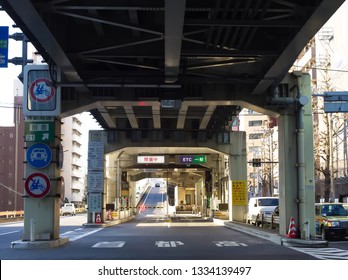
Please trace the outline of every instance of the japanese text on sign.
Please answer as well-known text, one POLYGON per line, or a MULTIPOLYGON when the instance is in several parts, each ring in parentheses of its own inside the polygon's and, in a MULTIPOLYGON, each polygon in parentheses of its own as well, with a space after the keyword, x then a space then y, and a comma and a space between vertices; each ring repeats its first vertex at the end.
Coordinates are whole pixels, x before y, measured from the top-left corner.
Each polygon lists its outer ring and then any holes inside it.
POLYGON ((233 181, 232 182, 232 205, 235 206, 240 205, 238 206, 243 206, 247 205, 247 188, 246 181, 244 180, 235 180, 233 181))
POLYGON ((137 163, 165 163, 165 157, 163 156, 138 156, 137 159, 137 163))

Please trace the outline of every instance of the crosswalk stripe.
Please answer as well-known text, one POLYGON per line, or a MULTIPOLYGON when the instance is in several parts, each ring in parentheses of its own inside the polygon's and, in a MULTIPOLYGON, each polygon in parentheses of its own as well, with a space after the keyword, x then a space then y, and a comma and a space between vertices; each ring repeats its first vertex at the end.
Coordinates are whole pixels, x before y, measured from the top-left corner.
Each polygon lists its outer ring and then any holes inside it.
POLYGON ((348 251, 335 248, 306 248, 294 247, 290 247, 295 250, 312 256, 319 259, 336 260, 334 259, 341 260, 348 260, 348 251))

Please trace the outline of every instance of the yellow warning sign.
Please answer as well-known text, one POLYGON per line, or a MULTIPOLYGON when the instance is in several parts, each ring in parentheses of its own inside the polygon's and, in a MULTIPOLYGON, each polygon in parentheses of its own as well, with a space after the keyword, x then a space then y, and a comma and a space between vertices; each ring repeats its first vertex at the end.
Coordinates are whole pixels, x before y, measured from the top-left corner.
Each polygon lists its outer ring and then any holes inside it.
POLYGON ((243 206, 247 205, 247 185, 246 180, 233 180, 232 183, 232 205, 235 206, 240 205, 238 206, 243 206))

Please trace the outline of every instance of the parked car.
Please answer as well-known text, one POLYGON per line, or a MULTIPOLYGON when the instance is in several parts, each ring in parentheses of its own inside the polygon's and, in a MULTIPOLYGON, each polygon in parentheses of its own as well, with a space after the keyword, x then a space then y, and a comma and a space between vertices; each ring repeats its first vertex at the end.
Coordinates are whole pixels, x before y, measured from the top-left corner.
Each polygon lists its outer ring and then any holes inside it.
POLYGON ((272 228, 274 229, 278 227, 279 227, 279 206, 276 206, 271 215, 266 215, 261 218, 261 222, 262 222, 264 226, 265 223, 268 227, 268 225, 272 228))
POLYGON ((264 219, 270 218, 272 214, 275 209, 279 204, 279 198, 277 197, 251 197, 249 201, 247 218, 247 222, 250 223, 257 225, 261 224, 262 215, 264 219))
POLYGON ((61 207, 60 214, 63 216, 68 215, 72 215, 72 216, 76 215, 76 211, 75 206, 73 203, 65 203, 62 208, 61 207))
POLYGON ((272 217, 271 217, 273 225, 278 225, 279 227, 279 206, 277 206, 274 210, 272 214, 272 217))
POLYGON ((315 203, 315 212, 316 234, 321 235, 322 239, 328 240, 333 238, 337 238, 344 239, 348 234, 348 211, 344 207, 342 203, 315 203))

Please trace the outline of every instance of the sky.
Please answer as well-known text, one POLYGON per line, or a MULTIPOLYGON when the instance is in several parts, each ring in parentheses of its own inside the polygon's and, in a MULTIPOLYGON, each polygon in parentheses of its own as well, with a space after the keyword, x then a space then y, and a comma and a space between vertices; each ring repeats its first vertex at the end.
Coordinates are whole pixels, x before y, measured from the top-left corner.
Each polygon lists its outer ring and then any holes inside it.
MULTIPOLYGON (((9 62, 7 68, 0 68, 0 126, 10 126, 14 125, 13 115, 14 99, 14 95, 23 95, 22 88, 17 86, 22 82, 19 81, 18 76, 22 71, 22 67, 15 65, 9 62)), ((8 43, 9 47, 8 58, 10 59, 16 57, 22 57, 22 42, 18 42, 13 39, 9 39, 8 43)), ((15 24, 12 19, 8 16, 6 12, 0 10, 0 26, 9 26, 9 35, 16 33, 21 33, 20 29, 11 27, 15 24)), ((89 129, 100 129, 99 125, 95 121, 88 112, 82 114, 84 122, 89 124, 89 129)), ((28 44, 28 59, 31 59, 31 54, 35 51, 34 47, 30 44, 28 44)))
MULTIPOLYGON (((0 126, 9 126, 13 124, 13 110, 14 102, 13 100, 15 91, 14 86, 15 80, 18 80, 17 76, 21 73, 23 67, 9 63, 7 68, 0 68, 0 122, 0 126), (6 118, 2 117, 6 115, 6 118)), ((12 39, 9 39, 9 53, 8 55, 9 59, 15 57, 22 57, 22 51, 21 49, 22 43, 16 41, 12 39)), ((17 28, 13 28, 12 26, 14 23, 8 15, 4 12, 0 10, 0 26, 9 26, 9 34, 13 34, 17 32, 22 32, 17 28)))

